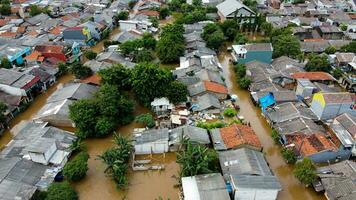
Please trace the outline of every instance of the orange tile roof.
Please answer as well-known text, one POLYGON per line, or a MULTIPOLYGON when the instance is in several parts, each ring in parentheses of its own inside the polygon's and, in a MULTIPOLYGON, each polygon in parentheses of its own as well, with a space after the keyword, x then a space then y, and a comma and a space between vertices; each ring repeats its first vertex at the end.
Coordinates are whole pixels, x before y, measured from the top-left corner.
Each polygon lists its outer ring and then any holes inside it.
POLYGON ((39 56, 37 60, 37 61, 42 62, 44 61, 45 57, 43 56, 39 56))
POLYGON ((72 16, 66 15, 64 16, 63 16, 60 18, 64 21, 67 21, 72 18, 72 16))
POLYGON ((87 83, 87 84, 89 83, 97 85, 100 85, 101 77, 99 75, 95 74, 86 78, 81 81, 83 83, 87 83))
POLYGON ((148 16, 157 16, 155 17, 159 16, 159 12, 158 11, 150 10, 142 10, 144 11, 139 11, 138 14, 140 14, 148 16))
POLYGON ((10 32, 6 31, 8 32, 4 32, 0 34, 0 37, 14 38, 17 34, 16 32, 10 32))
POLYGON ((25 57, 25 59, 29 61, 33 61, 37 60, 40 55, 41 57, 41 53, 37 51, 33 51, 33 52, 25 57))
POLYGON ((297 73, 293 73, 292 76, 295 79, 307 79, 312 81, 325 80, 334 80, 333 75, 332 77, 329 73, 323 72, 295 72, 297 73))
POLYGON ((27 34, 32 36, 36 36, 40 34, 36 31, 34 30, 27 33, 27 34))
POLYGON ((20 9, 20 7, 11 7, 11 13, 16 14, 20 9))
POLYGON ((349 15, 351 19, 356 19, 356 14, 354 13, 350 13, 349 15))
POLYGON ((50 34, 57 35, 61 34, 63 27, 59 25, 55 27, 50 31, 50 34))
POLYGON ((228 149, 235 148, 236 148, 242 145, 249 145, 257 148, 261 150, 262 146, 259 139, 255 133, 252 128, 246 125, 238 124, 232 124, 232 125, 220 129, 219 128, 221 137, 223 140, 225 145, 228 149))
POLYGON ((297 134, 286 136, 289 138, 290 144, 294 144, 297 151, 300 151, 301 156, 309 156, 315 154, 319 152, 325 151, 327 150, 336 151, 337 149, 336 145, 330 140, 322 133, 314 133, 310 135, 306 135, 303 133, 297 133, 297 134))
POLYGON ((11 20, 8 19, 0 19, 0 27, 5 25, 11 20))
POLYGON ((211 82, 209 81, 204 81, 204 85, 206 90, 209 91, 217 93, 226 94, 228 94, 228 89, 224 86, 220 84, 211 82))

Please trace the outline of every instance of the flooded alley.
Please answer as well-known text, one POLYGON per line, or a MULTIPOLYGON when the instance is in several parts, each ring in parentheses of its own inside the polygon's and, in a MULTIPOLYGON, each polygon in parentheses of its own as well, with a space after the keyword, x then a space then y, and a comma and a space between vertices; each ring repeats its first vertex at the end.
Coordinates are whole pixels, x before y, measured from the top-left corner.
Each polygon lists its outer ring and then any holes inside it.
POLYGON ((297 200, 301 199, 306 200, 321 200, 326 198, 322 194, 318 194, 311 188, 306 188, 293 176, 293 167, 286 164, 280 153, 280 147, 274 143, 270 135, 272 130, 268 125, 266 121, 262 116, 259 108, 255 107, 250 98, 249 92, 241 89, 237 85, 235 75, 232 66, 229 61, 231 59, 230 54, 225 51, 219 55, 219 59, 223 67, 227 85, 231 94, 237 94, 239 98, 240 114, 244 117, 247 122, 249 122, 261 141, 266 158, 272 170, 278 178, 281 183, 283 190, 278 194, 278 199, 283 200, 297 200))

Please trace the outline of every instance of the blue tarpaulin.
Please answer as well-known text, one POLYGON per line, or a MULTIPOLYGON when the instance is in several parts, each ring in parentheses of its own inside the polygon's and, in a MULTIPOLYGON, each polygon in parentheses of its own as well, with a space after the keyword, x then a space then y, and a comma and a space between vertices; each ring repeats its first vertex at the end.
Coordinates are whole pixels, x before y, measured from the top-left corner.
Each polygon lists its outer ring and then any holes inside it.
POLYGON ((266 108, 276 103, 275 99, 273 95, 273 93, 270 93, 260 98, 258 99, 260 100, 258 100, 262 108, 263 113, 264 112, 266 108))

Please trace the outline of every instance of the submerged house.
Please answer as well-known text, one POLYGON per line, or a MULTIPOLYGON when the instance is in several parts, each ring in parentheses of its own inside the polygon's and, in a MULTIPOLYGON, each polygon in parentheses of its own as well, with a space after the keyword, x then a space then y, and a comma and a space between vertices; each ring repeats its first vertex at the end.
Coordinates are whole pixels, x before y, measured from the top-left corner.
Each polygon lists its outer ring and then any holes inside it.
POLYGON ((177 150, 184 140, 188 140, 193 144, 209 145, 211 143, 209 137, 208 131, 205 129, 194 126, 186 125, 184 125, 170 130, 169 135, 169 139, 170 151, 174 151, 177 150))
POLYGON ((174 105, 170 103, 168 98, 164 97, 160 98, 155 98, 154 101, 151 102, 151 107, 153 111, 156 115, 162 115, 169 114, 173 108, 174 106, 174 105))
POLYGON ((224 21, 228 19, 234 19, 235 17, 240 19, 241 23, 250 22, 250 20, 253 24, 256 13, 250 9, 250 8, 239 1, 237 0, 226 0, 216 6, 217 10, 218 10, 218 14, 221 20, 224 21))
POLYGON ((347 113, 345 113, 341 115, 337 117, 336 117, 330 125, 330 127, 332 131, 340 142, 343 147, 343 148, 351 150, 352 155, 356 157, 356 116, 351 115, 347 113))
POLYGON ((226 185, 221 174, 217 173, 212 173, 214 174, 206 174, 187 177, 182 177, 181 182, 182 182, 182 186, 184 198, 184 200, 230 200, 230 197, 226 187, 226 185))
POLYGON ((262 152, 257 151, 247 148, 236 149, 236 150, 218 151, 220 164, 225 180, 230 182, 232 187, 233 200, 248 199, 256 199, 277 200, 278 192, 282 189, 278 179, 274 175, 268 166, 266 161, 262 152))
POLYGON ((356 116, 355 98, 355 94, 347 93, 348 92, 328 93, 323 93, 319 92, 319 93, 314 94, 313 99, 311 105, 311 109, 320 120, 328 120, 332 119, 341 114, 346 113, 356 116))
POLYGON ((167 128, 162 128, 164 129, 153 129, 134 134, 134 139, 133 143, 135 151, 135 154, 141 155, 150 154, 156 154, 165 153, 169 151, 169 132, 167 128))
POLYGON ((350 161, 346 160, 348 161, 344 161, 326 166, 317 168, 317 174, 319 180, 312 184, 317 192, 324 191, 324 194, 327 199, 332 200, 343 199, 348 200, 355 199, 356 195, 355 190, 356 192, 356 162, 350 161))
POLYGON ((337 138, 336 140, 331 137, 331 138, 324 133, 316 132, 309 134, 299 133, 291 134, 286 136, 288 142, 288 146, 291 146, 299 159, 301 159, 305 157, 309 157, 313 162, 318 163, 324 163, 335 162, 341 160, 349 159, 351 152, 351 148, 344 148, 341 144, 339 147, 336 143, 341 143, 337 138))
POLYGON ((38 121, 47 122, 52 125, 62 127, 73 127, 75 126, 72 121, 69 117, 69 106, 74 102, 81 99, 88 99, 92 97, 98 89, 96 86, 91 85, 83 83, 75 83, 77 84, 72 84, 64 87, 58 90, 54 93, 48 98, 46 104, 42 108, 37 114, 33 120, 38 121))
POLYGON ((272 58, 273 48, 271 43, 257 43, 255 44, 236 45, 232 45, 232 50, 233 48, 232 55, 234 61, 240 64, 244 64, 253 61, 257 61, 268 64, 271 64, 272 60, 272 58))

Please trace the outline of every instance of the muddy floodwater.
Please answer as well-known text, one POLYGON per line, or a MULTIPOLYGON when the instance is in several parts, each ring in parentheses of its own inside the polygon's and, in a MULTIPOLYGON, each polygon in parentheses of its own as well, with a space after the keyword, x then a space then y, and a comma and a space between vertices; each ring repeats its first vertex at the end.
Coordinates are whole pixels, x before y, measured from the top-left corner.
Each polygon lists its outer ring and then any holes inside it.
MULTIPOLYGON (((78 192, 81 200, 105 199, 106 200, 120 200, 124 199, 135 200, 154 200, 162 197, 163 199, 178 200, 178 188, 173 186, 177 185, 177 180, 173 177, 178 174, 179 166, 176 162, 176 157, 175 153, 170 153, 163 155, 146 156, 141 159, 150 159, 156 164, 163 164, 166 168, 163 170, 154 170, 134 172, 130 169, 128 176, 129 185, 127 190, 118 190, 113 180, 105 175, 104 171, 106 167, 102 161, 97 159, 97 156, 103 153, 107 149, 113 146, 113 139, 111 135, 110 137, 97 139, 89 139, 85 141, 90 157, 88 164, 89 164, 89 170, 86 177, 80 182, 73 184, 78 192)), ((140 124, 134 123, 121 127, 118 131, 118 133, 129 136, 131 136, 134 128, 141 128, 140 124)), ((135 115, 149 112, 150 111, 136 104, 135 115)))
POLYGON ((283 159, 280 153, 280 147, 274 143, 270 135, 272 131, 265 120, 261 115, 261 110, 254 106, 250 98, 249 92, 242 90, 237 86, 234 72, 233 73, 233 68, 229 61, 231 58, 229 53, 224 52, 219 55, 219 59, 222 65, 226 80, 227 85, 231 94, 237 94, 239 98, 238 102, 240 106, 240 114, 245 117, 245 120, 250 123, 252 127, 258 136, 263 146, 263 151, 270 166, 272 170, 278 178, 281 183, 282 187, 282 191, 278 194, 278 199, 283 200, 324 200, 325 198, 322 194, 318 194, 314 192, 312 188, 306 188, 301 184, 298 181, 293 175, 293 168, 291 165, 287 165, 283 159))

